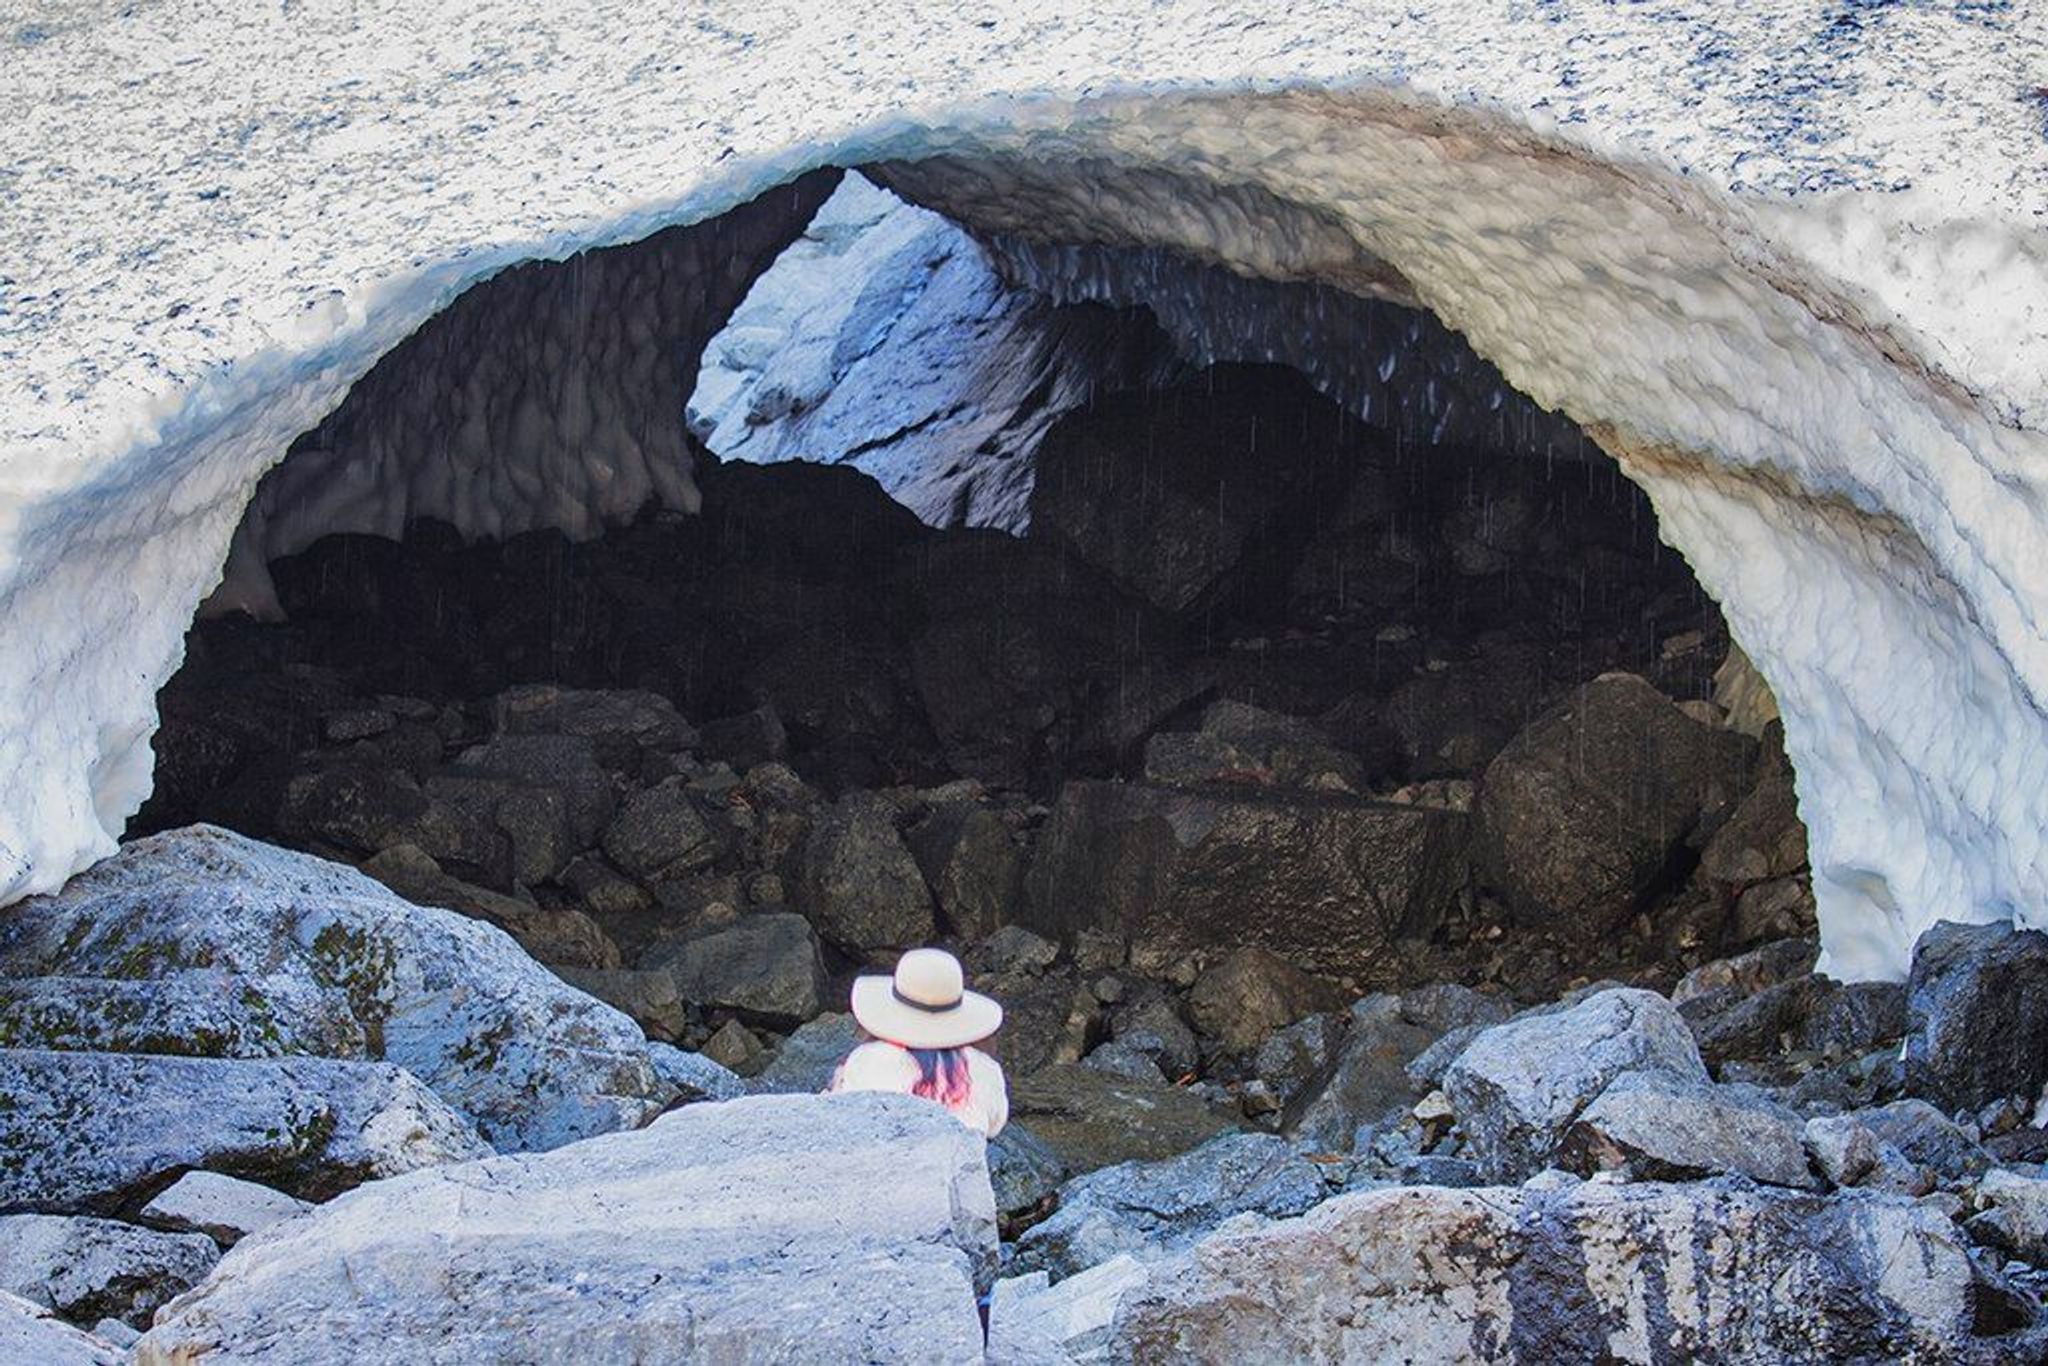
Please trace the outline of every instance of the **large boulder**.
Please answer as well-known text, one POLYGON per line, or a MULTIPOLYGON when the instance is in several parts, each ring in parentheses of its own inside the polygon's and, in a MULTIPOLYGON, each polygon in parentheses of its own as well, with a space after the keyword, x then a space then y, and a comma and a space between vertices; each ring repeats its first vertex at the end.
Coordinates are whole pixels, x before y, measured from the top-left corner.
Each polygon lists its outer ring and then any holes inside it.
POLYGON ((1458 1041, 1460 1048, 1483 1029, 1507 1018, 1512 1008, 1500 999, 1454 985, 1442 984, 1395 995, 1379 993, 1355 1001, 1343 1017, 1347 1026, 1333 1061, 1322 1072, 1297 1085, 1282 1117, 1285 1130, 1327 1151, 1350 1152, 1361 1126, 1381 1124, 1435 1088, 1442 1067, 1429 1067, 1418 1077, 1417 1065, 1442 1042, 1458 1041))
POLYGON ((45 1366, 117 1366, 124 1358, 122 1352, 107 1340, 60 1321, 48 1308, 10 1293, 0 1292, 0 1360, 45 1366))
MULTIPOLYGON (((568 987, 496 928, 447 911, 411 905, 353 870, 203 825, 136 841, 49 897, 32 898, 0 911, 0 974, 25 977, 59 975, 180 986, 196 967, 234 975, 250 1007, 268 1019, 281 1043, 267 1052, 333 1051, 335 999, 342 997, 362 1042, 344 1055, 393 1062, 413 1073, 500 1149, 542 1148, 646 1121, 668 1097, 647 1060, 642 1032, 626 1016, 568 987)), ((53 1035, 18 1038, 36 1047, 80 1046, 53 1035)))
POLYGON ((1483 876, 1523 915, 1591 948, 1636 911, 1643 897, 1667 878, 1685 841, 1742 794, 1756 746, 1745 735, 1701 725, 1639 677, 1610 673, 1590 682, 1518 735, 1486 768, 1478 792, 1474 854, 1483 876))
POLYGON ((1342 1002, 1343 993, 1328 981, 1304 972, 1259 946, 1246 946, 1231 953, 1197 979, 1188 997, 1188 1012, 1196 1028, 1221 1043, 1225 1050, 1237 1055, 1256 1049, 1269 1035, 1310 1015, 1333 1009, 1342 1002))
POLYGON ((1996 1100, 2015 1099, 2031 1106, 2048 1080, 2048 932, 2015 929, 2010 923, 1974 926, 1941 921, 1928 930, 1917 943, 1908 981, 1905 1068, 1908 1089, 1947 1110, 1976 1110, 1996 1100))
POLYGON ((802 1025, 785 1039, 772 1060, 751 1080, 750 1089, 758 1093, 819 1093, 828 1086, 842 1061, 867 1037, 850 1014, 826 1013, 802 1025))
POLYGON ((70 1321, 89 1325, 108 1318, 146 1326, 156 1309, 206 1276, 221 1255, 212 1238, 192 1233, 162 1233, 107 1219, 42 1215, 0 1216, 0 1289, 49 1307, 70 1321))
POLYGON ((648 968, 668 975, 680 1000, 694 1006, 735 1010, 768 1023, 788 1025, 810 1019, 819 1012, 825 975, 818 942, 807 920, 796 914, 771 912, 746 916, 675 941, 645 961, 648 968))
POLYGON ((1126 1252, 1149 1260, 1190 1245, 1230 1217, 1248 1214, 1280 1219, 1302 1214, 1328 1193, 1319 1168, 1286 1141, 1272 1134, 1225 1134, 1188 1153, 1161 1161, 1124 1163, 1084 1175, 1061 1189, 1057 1212, 1022 1234, 1012 1266, 1018 1272, 1045 1270, 1058 1280, 1126 1252))
POLYGON ((1156 1161, 1189 1151, 1219 1134, 1236 1127, 1233 1120, 1188 1091, 1155 1082, 1115 1076, 1073 1064, 1059 1064, 1011 1082, 1011 1114, 1045 1143, 1071 1172, 1084 1173, 1125 1161, 1156 1161))
POLYGON ((982 1351, 974 1291, 995 1269, 996 1227, 981 1139, 928 1102, 895 1095, 757 1097, 675 1111, 638 1132, 609 1135, 543 1154, 497 1158, 373 1185, 238 1244, 206 1282, 167 1311, 136 1349, 140 1364, 289 1360, 311 1366, 388 1358, 395 1344, 429 1345, 437 1358, 456 1360, 970 1361, 982 1351))
POLYGON ((718 836, 698 808, 687 778, 673 776, 626 799, 601 836, 604 852, 614 865, 644 882, 674 879, 709 866, 722 851, 718 836))
POLYGON ((1204 712, 1199 730, 1191 732, 1162 732, 1150 737, 1145 750, 1145 780, 1178 788, 1217 785, 1273 787, 1358 795, 1366 788, 1366 779, 1360 760, 1338 748, 1312 723, 1229 699, 1212 703, 1204 712))
POLYGON ((970 800, 951 800, 938 803, 908 834, 907 843, 936 901, 946 931, 964 940, 982 940, 1009 923, 1016 916, 1022 891, 1025 861, 1017 836, 996 811, 970 800))
POLYGON ((937 934, 931 896, 918 865, 896 829, 894 806, 880 793, 857 792, 849 794, 818 816, 802 853, 798 891, 802 906, 823 939, 856 956, 891 957, 894 953, 929 943, 937 934))
POLYGON ((1476 1036, 1444 1073, 1442 1085, 1452 1103, 1470 1155, 1488 1180, 1516 1181, 1549 1164, 1558 1139, 1583 1108, 1619 1076, 1633 1072, 1663 1073, 1682 1083, 1704 1084, 1709 1078, 1686 1024, 1666 999, 1647 990, 1615 989, 1597 993, 1567 1009, 1526 1015, 1488 1029, 1476 1036))
POLYGON ((1034 928, 1061 938, 1091 929, 1111 932, 1160 954, 1258 944, 1306 971, 1342 980, 1384 972, 1388 946, 1399 938, 1428 934, 1463 883, 1466 818, 1455 812, 1302 793, 1197 791, 1100 781, 1066 783, 1039 839, 1030 877, 1029 913, 1034 928))
POLYGON ((240 1060, 0 1050, 0 1154, 0 1209, 56 1213, 127 1214, 185 1169, 204 1168, 249 1177, 306 1198, 322 1198, 364 1180, 396 1175, 489 1152, 470 1126, 405 1071, 388 1064, 304 1058, 240 1060))
POLYGON ((1762 1183, 1797 1188, 1815 1188, 1803 1141, 1804 1121, 1785 1108, 1750 1089, 1682 1081, 1662 1072, 1629 1072, 1618 1077, 1589 1104, 1565 1132, 1558 1151, 1559 1166, 1589 1175, 1597 1171, 1622 1171, 1632 1180, 1679 1181, 1736 1173, 1762 1183))
POLYGON ((620 965, 619 950, 592 917, 573 907, 542 908, 527 895, 502 893, 467 883, 446 873, 437 861, 416 845, 398 843, 360 864, 361 870, 411 904, 444 908, 491 924, 509 933, 530 956, 551 966, 608 970, 620 965))
POLYGON ((170 968, 158 976, 129 979, 75 976, 38 976, 0 980, 0 1044, 68 1050, 199 1056, 263 1057, 294 1053, 346 1057, 368 1057, 368 1041, 345 992, 337 986, 286 976, 247 977, 216 967, 170 968))
POLYGON ((1104 1360, 1169 1360, 1196 1353, 1205 1360, 1314 1361, 1957 1361, 2030 1359, 2042 1346, 2038 1331, 2022 1328, 1998 1339, 1994 1318, 1978 1333, 1978 1278, 1960 1232, 1942 1213, 1901 1199, 1855 1193, 1832 1197, 1731 1184, 1619 1185, 1589 1182, 1548 1189, 1390 1188, 1339 1197, 1297 1219, 1243 1232, 1225 1232, 1117 1287, 1098 1340, 1104 1360))
POLYGON ((597 761, 610 771, 637 776, 647 753, 669 753, 693 745, 696 733, 668 699, 652 692, 633 690, 580 690, 549 684, 527 684, 508 689, 492 700, 492 719, 500 734, 545 734, 575 736, 590 740, 597 761))

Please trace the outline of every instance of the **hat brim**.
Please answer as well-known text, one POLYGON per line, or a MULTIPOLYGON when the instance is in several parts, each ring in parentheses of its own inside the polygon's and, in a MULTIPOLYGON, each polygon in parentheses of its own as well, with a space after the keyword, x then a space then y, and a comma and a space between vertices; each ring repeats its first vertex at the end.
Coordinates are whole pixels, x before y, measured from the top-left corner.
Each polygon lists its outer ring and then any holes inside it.
POLYGON ((851 1010, 858 1023, 874 1037, 911 1048, 930 1049, 961 1047, 989 1037, 1001 1026, 1003 1007, 990 997, 971 991, 964 992, 959 1004, 942 1011, 927 1011, 904 1003, 894 995, 892 976, 865 976, 855 979, 851 994, 851 1010))

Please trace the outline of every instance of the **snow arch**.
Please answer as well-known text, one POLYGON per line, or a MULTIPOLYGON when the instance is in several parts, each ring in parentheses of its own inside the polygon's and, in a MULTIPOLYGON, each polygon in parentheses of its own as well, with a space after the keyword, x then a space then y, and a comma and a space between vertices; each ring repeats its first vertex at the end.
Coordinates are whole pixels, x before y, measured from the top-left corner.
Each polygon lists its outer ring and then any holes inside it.
POLYGON ((742 33, 699 22, 684 56, 633 7, 585 3, 542 23, 507 7, 502 38, 393 6, 365 31, 337 3, 254 17, 177 5, 16 37, 7 125, 46 162, 93 155, 134 169, 182 152, 178 193, 77 188, 60 173, 28 183, 6 228, 13 310, 0 502, 0 900, 51 887, 107 850, 149 783, 153 699, 258 478, 373 362, 471 283, 507 266, 699 221, 818 165, 873 165, 899 191, 982 231, 1053 244, 1167 247, 1263 279, 1319 281, 1421 302, 1529 395, 1582 423, 1640 484, 1781 699, 1807 821, 1828 966, 1846 976, 1898 975, 1915 934, 1935 918, 2048 920, 2048 784, 2048 589, 2042 585, 2048 281, 2032 215, 2044 164, 2035 107, 2013 97, 2020 64, 2041 55, 1997 13, 1895 15, 1881 43, 1833 37, 1826 72, 1780 71, 1760 94, 1734 56, 1775 51, 1773 33, 1839 28, 1824 6, 1780 2, 1717 22, 1641 7, 1445 3, 1269 16, 1254 7, 1107 5, 1029 25, 923 4, 841 33, 809 13, 771 13, 742 33), (287 119, 228 138, 207 90, 220 69, 269 72, 287 119), (377 90, 321 82, 376 62, 377 90), (112 94, 120 61, 155 100, 112 94), (114 106, 170 112, 166 128, 114 106))

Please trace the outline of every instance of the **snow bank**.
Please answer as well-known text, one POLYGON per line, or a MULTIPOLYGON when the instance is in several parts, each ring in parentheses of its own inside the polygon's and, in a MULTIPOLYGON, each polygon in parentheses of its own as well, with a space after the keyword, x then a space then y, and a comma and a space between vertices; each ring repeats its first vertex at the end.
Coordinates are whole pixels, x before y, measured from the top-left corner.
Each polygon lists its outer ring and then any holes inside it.
POLYGON ((492 0, 444 13, 387 0, 252 9, 177 0, 154 7, 64 9, 5 40, 0 419, 0 899, 51 886, 105 851, 147 787, 154 697, 256 480, 379 357, 470 283, 525 257, 557 257, 708 217, 819 163, 919 162, 922 198, 984 235, 1179 251, 1246 275, 1419 301, 1527 395, 1581 423, 1642 485, 1781 701, 1811 839, 1829 968, 1850 976, 1899 974, 1913 933, 1935 917, 2048 919, 2048 592, 2036 570, 2048 545, 2048 252, 2037 223, 2048 156, 2036 87, 2048 56, 2023 7, 1841 7, 1815 0, 1707 7, 1426 0, 1383 5, 1111 0, 1031 15, 929 0, 858 14, 799 5, 658 17, 628 0, 587 0, 546 10, 492 0))

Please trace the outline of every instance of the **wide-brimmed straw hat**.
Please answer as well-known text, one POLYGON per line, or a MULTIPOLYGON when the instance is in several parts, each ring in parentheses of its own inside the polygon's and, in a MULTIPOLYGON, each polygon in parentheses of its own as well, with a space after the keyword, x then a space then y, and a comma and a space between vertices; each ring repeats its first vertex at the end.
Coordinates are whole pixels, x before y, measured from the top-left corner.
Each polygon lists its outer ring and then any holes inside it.
POLYGON ((851 995, 851 1011, 861 1026, 877 1038, 916 1049, 952 1048, 974 1043, 996 1032, 1003 1019, 1002 1006, 990 997, 965 990, 962 966, 950 952, 923 947, 903 953, 892 976, 865 976, 855 979, 851 995))

